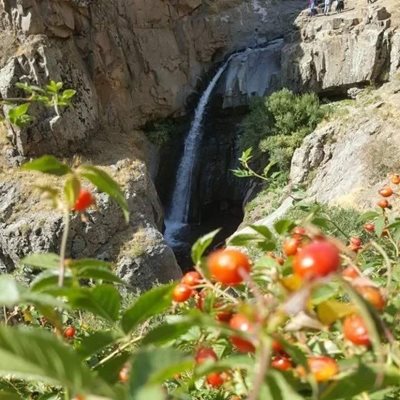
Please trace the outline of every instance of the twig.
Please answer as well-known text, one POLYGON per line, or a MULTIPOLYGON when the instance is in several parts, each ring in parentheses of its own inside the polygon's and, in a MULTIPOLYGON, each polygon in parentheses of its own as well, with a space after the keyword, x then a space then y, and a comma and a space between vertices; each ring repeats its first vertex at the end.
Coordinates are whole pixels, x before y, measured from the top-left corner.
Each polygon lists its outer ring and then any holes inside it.
POLYGON ((270 343, 267 344, 261 341, 261 347, 259 361, 258 371, 254 381, 253 387, 251 392, 247 400, 258 400, 259 396, 266 374, 268 370, 268 366, 271 353, 271 348, 270 343))
POLYGON ((65 274, 65 265, 66 249, 69 231, 69 223, 70 221, 69 210, 67 210, 64 215, 64 225, 60 251, 59 277, 58 284, 59 287, 63 287, 65 274))

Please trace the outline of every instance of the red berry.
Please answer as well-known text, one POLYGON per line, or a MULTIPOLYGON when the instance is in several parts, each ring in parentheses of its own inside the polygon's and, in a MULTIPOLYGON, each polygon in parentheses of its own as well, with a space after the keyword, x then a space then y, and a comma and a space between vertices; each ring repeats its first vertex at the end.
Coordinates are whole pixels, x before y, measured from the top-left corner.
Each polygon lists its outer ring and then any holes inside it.
POLYGON ((275 340, 273 340, 272 343, 272 348, 273 352, 277 354, 282 353, 284 353, 284 349, 282 345, 279 341, 275 340))
POLYGON ((173 300, 177 302, 184 302, 189 299, 192 295, 194 290, 190 287, 184 284, 181 283, 176 286, 175 287, 173 291, 173 300))
POLYGON ((281 355, 277 355, 279 356, 274 357, 271 362, 271 367, 282 371, 286 371, 292 368, 293 368, 293 366, 291 361, 288 357, 281 355))
MULTIPOLYGON (((240 331, 244 333, 254 333, 254 327, 252 323, 245 315, 239 314, 235 314, 230 321, 230 328, 240 331)), ((255 348, 253 344, 250 341, 238 336, 232 336, 230 339, 232 344, 236 347, 238 351, 245 353, 250 352, 254 352, 255 348)))
POLYGON ((78 197, 76 201, 73 209, 76 211, 80 212, 84 211, 92 205, 94 204, 95 200, 91 192, 87 190, 83 189, 81 189, 78 197))
POLYGON ((375 231, 375 225, 372 223, 367 223, 363 225, 365 226, 364 227, 365 231, 369 232, 371 233, 375 231))
POLYGON ((250 272, 251 266, 249 258, 240 251, 231 249, 226 249, 222 250, 218 250, 212 253, 208 258, 208 267, 214 279, 219 282, 224 284, 233 286, 242 282, 244 278, 243 274, 247 274, 250 272))
POLYGON ((224 382, 224 377, 222 373, 214 372, 207 375, 206 380, 209 385, 216 388, 221 386, 224 382))
POLYGON ((180 282, 190 287, 194 287, 199 285, 201 283, 202 279, 201 275, 196 271, 192 271, 185 274, 180 282))
POLYGON ((338 374, 339 370, 338 364, 335 360, 330 357, 324 356, 310 356, 307 361, 311 372, 314 376, 317 382, 324 382, 332 379, 336 375, 338 374))
POLYGON ((393 195, 393 191, 391 187, 387 186, 387 187, 382 188, 379 192, 380 195, 384 197, 389 197, 393 195))
POLYGON ((328 275, 337 270, 340 264, 340 256, 337 247, 333 244, 327 241, 314 241, 301 249, 295 257, 293 263, 294 272, 301 277, 310 280, 328 275))
POLYGON ((379 207, 383 209, 388 208, 390 207, 390 203, 385 199, 381 199, 383 200, 380 200, 377 204, 379 207))
POLYGON ((396 185, 400 184, 400 175, 396 174, 391 177, 391 182, 396 185))
POLYGON ((130 369, 128 365, 126 365, 120 370, 119 375, 119 381, 122 383, 127 383, 129 380, 129 375, 130 369))
POLYGON ((362 244, 362 240, 358 237, 351 237, 350 239, 350 243, 354 245, 355 246, 360 247, 362 244))
POLYGON ((292 231, 293 236, 294 235, 298 235, 303 236, 307 233, 306 232, 305 228, 304 228, 300 226, 296 226, 292 231))
POLYGON ((69 338, 73 338, 75 336, 76 332, 75 328, 72 326, 67 327, 64 331, 64 337, 69 338))
POLYGON ((282 246, 283 252, 288 256, 292 256, 296 254, 298 250, 300 245, 300 241, 296 238, 292 237, 285 240, 282 246))
POLYGON ((342 277, 351 280, 356 278, 360 276, 359 272, 358 271, 355 267, 351 266, 347 266, 342 272, 342 277))
POLYGON ((220 310, 222 311, 218 311, 216 315, 216 319, 221 322, 227 323, 228 322, 231 320, 233 314, 232 311, 228 310, 220 310))
POLYGON ((217 355, 216 354, 212 348, 206 347, 203 347, 199 348, 195 356, 196 365, 197 364, 202 364, 206 362, 207 361, 217 361, 218 359, 217 355))
POLYGON ((359 294, 374 307, 378 310, 383 310, 385 306, 385 300, 380 291, 378 288, 371 286, 356 286, 356 289, 359 294))
POLYGON ((346 317, 343 324, 344 337, 352 343, 357 345, 370 346, 370 341, 368 332, 363 320, 359 315, 353 314, 353 315, 346 317))

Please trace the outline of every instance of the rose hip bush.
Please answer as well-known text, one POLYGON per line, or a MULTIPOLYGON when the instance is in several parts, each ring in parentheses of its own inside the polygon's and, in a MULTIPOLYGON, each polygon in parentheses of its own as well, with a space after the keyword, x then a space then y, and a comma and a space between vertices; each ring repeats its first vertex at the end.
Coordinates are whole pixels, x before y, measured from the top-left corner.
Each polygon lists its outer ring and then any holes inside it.
POLYGON ((118 184, 102 170, 88 165, 72 168, 49 155, 24 164, 23 169, 58 176, 63 183, 62 189, 45 185, 38 188, 65 219, 59 254, 31 254, 20 262, 37 272, 28 287, 9 275, 0 275, 0 304, 3 308, 3 320, 0 325, 0 399, 76 399, 154 400, 163 399, 262 399, 281 400, 398 399, 400 384, 399 313, 400 301, 397 295, 400 282, 399 257, 400 220, 392 210, 399 192, 400 177, 395 174, 379 194, 377 209, 362 216, 363 230, 351 237, 316 207, 303 205, 308 211, 301 220, 282 219, 271 228, 259 225, 251 226, 253 233, 234 236, 225 248, 209 251, 215 232, 199 239, 192 248, 193 269, 178 282, 158 286, 130 301, 129 290, 113 272, 111 264, 95 259, 68 259, 67 248, 70 218, 96 207, 96 191, 105 192, 118 203, 127 220, 129 216, 128 205, 118 184))

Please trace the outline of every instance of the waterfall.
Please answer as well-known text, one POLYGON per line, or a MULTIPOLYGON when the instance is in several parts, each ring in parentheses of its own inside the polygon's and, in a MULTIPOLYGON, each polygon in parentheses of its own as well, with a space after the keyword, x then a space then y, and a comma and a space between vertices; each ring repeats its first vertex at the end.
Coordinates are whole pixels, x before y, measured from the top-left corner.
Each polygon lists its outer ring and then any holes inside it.
POLYGON ((194 118, 184 144, 184 148, 183 155, 179 164, 172 196, 166 215, 166 229, 164 235, 168 244, 174 247, 179 243, 178 235, 180 230, 187 225, 189 215, 193 170, 195 166, 199 147, 201 142, 203 131, 202 126, 206 109, 212 92, 229 63, 234 56, 233 54, 218 70, 202 95, 196 108, 194 118))

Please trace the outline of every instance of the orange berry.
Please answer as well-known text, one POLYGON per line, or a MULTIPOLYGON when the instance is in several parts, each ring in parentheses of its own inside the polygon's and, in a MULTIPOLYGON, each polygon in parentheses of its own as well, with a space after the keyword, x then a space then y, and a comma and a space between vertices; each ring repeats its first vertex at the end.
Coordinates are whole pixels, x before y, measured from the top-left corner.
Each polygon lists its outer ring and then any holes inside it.
POLYGON ((122 383, 127 383, 129 380, 129 375, 130 369, 128 365, 126 365, 120 370, 119 375, 119 381, 122 383))
POLYGON ((181 283, 186 285, 190 287, 194 287, 199 285, 201 283, 202 279, 201 275, 196 271, 193 271, 186 273, 181 280, 181 283))
POLYGON ((391 187, 387 186, 387 187, 382 188, 379 192, 380 195, 384 197, 389 197, 393 195, 393 191, 391 187))
POLYGON ((244 280, 244 274, 249 274, 251 267, 250 259, 243 253, 237 250, 231 249, 225 249, 223 250, 218 250, 212 253, 208 258, 208 267, 211 274, 215 280, 226 285, 234 286, 240 283, 244 280))
MULTIPOLYGON (((231 319, 229 324, 231 328, 245 333, 254 333, 254 328, 253 324, 245 315, 241 314, 235 314, 231 319)), ((248 340, 244 339, 239 336, 232 336, 230 339, 231 342, 240 352, 245 353, 250 352, 254 352, 255 348, 253 344, 248 340)))
POLYGON ((360 276, 359 272, 358 271, 355 267, 351 266, 347 266, 342 272, 342 277, 351 280, 356 278, 360 276))
POLYGON ((364 228, 367 232, 371 233, 375 231, 375 225, 372 223, 366 223, 365 225, 364 223, 364 228))
POLYGON ((352 343, 357 345, 361 345, 369 347, 371 343, 370 342, 369 335, 366 327, 363 320, 359 315, 354 314, 345 318, 343 325, 344 337, 352 343))
POLYGON ((390 207, 390 203, 385 199, 381 199, 383 200, 380 200, 377 204, 379 207, 383 209, 388 208, 390 207))
POLYGON ((356 289, 359 294, 374 307, 378 310, 383 310, 385 306, 385 300, 381 293, 381 292, 378 288, 371 286, 356 286, 356 289))
POLYGON ((202 364, 208 361, 217 361, 218 359, 217 355, 212 348, 208 347, 203 347, 199 348, 195 356, 196 365, 197 364, 202 364))
POLYGON ((64 331, 64 337, 67 338, 71 339, 72 338, 75 336, 76 332, 75 328, 72 326, 67 327, 64 331))
POLYGON ((338 269, 340 264, 340 256, 339 251, 335 245, 327 241, 314 241, 303 248, 295 255, 293 262, 293 268, 295 273, 302 278, 310 280, 328 275, 338 269))
POLYGON ((283 242, 282 249, 286 256, 293 256, 297 253, 301 243, 297 238, 293 237, 287 239, 283 242))
POLYGON ((217 388, 224 384, 224 380, 225 382, 224 376, 222 373, 214 372, 207 375, 206 380, 209 385, 215 388, 217 388))
POLYGON ((175 287, 172 294, 173 300, 177 302, 184 302, 190 298, 193 294, 193 289, 190 287, 184 284, 181 283, 176 286, 175 287))
POLYGON ((333 358, 326 356, 312 356, 307 359, 307 362, 311 372, 314 376, 317 382, 324 382, 332 379, 339 372, 339 368, 337 362, 333 358))
POLYGON ((391 180, 392 183, 396 185, 400 184, 400 175, 396 174, 394 175, 392 175, 391 180))

